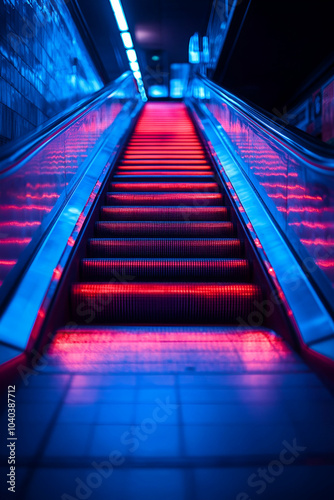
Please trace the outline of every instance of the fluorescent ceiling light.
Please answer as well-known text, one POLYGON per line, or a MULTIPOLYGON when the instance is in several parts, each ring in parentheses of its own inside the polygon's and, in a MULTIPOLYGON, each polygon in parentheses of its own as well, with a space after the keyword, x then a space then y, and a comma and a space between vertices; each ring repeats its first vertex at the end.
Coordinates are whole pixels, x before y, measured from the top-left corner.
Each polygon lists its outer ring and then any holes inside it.
POLYGON ((130 62, 130 67, 133 72, 138 71, 139 71, 139 66, 138 62, 132 62, 131 64, 130 62))
POLYGON ((114 12, 117 23, 120 31, 126 31, 128 30, 128 26, 124 13, 121 2, 120 0, 110 0, 111 5, 114 12))
POLYGON ((110 0, 111 7, 112 7, 119 30, 122 38, 123 44, 126 50, 127 55, 134 78, 137 80, 139 91, 143 100, 143 101, 147 102, 147 98, 145 90, 143 83, 139 65, 137 61, 137 56, 136 52, 133 47, 133 43, 131 35, 128 30, 128 26, 127 21, 125 17, 122 5, 120 0, 110 0))
POLYGON ((133 44, 131 36, 129 32, 122 32, 121 35, 123 42, 124 46, 126 49, 130 49, 133 48, 133 44))
POLYGON ((127 53, 128 58, 130 62, 135 62, 137 61, 137 57, 136 53, 134 49, 130 49, 126 51, 127 53))

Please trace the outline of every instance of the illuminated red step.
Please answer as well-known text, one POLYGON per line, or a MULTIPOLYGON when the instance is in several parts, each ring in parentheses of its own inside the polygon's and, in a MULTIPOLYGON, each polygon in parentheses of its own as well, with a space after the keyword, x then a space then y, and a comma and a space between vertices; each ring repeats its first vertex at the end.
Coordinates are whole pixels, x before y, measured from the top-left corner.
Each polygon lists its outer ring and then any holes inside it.
POLYGON ((114 180, 122 179, 130 180, 139 176, 142 177, 147 177, 147 180, 152 177, 155 181, 157 177, 164 177, 163 181, 167 176, 167 181, 171 178, 177 178, 178 181, 180 177, 185 179, 189 178, 193 180, 200 176, 201 180, 205 179, 214 179, 214 173, 210 169, 202 170, 194 170, 190 169, 186 170, 174 169, 169 169, 161 168, 161 166, 159 170, 156 166, 154 170, 141 170, 139 166, 137 169, 133 169, 125 171, 121 171, 118 169, 115 174, 114 180))
POLYGON ((205 159, 178 159, 180 157, 174 158, 168 159, 159 159, 159 161, 156 159, 135 159, 131 160, 129 159, 121 160, 120 165, 145 165, 154 164, 158 163, 162 165, 170 165, 174 164, 179 165, 189 165, 193 164, 200 165, 205 165, 205 166, 209 165, 205 159))
POLYGON ((101 220, 112 221, 160 221, 217 221, 225 221, 229 219, 229 212, 227 207, 220 206, 212 207, 193 207, 189 206, 171 207, 166 206, 164 207, 158 206, 144 207, 140 206, 120 207, 114 207, 106 206, 101 208, 101 220))
POLYGON ((75 313, 74 319, 80 324, 84 322, 86 318, 81 312, 83 310, 98 323, 112 322, 121 323, 168 324, 177 323, 181 324, 208 323, 237 323, 241 318, 247 320, 247 316, 253 311, 255 301, 260 302, 262 297, 260 288, 254 284, 193 283, 81 283, 72 285, 72 308, 75 313))
POLYGON ((146 173, 138 176, 134 174, 130 174, 114 175, 113 180, 115 183, 119 181, 124 182, 134 182, 138 181, 143 182, 157 182, 161 183, 170 182, 187 182, 188 180, 192 182, 202 182, 206 181, 209 182, 215 179, 215 175, 208 173, 201 174, 195 173, 168 172, 164 174, 159 174, 161 173, 157 171, 155 175, 149 175, 146 173))
POLYGON ((157 205, 163 206, 166 205, 176 206, 181 205, 206 206, 212 206, 221 205, 223 202, 223 195, 219 193, 182 192, 178 193, 160 193, 156 192, 138 193, 132 192, 134 193, 107 193, 106 199, 107 205, 150 205, 148 206, 157 205))
POLYGON ((176 137, 180 136, 185 137, 193 137, 198 138, 194 127, 186 123, 178 126, 178 119, 171 121, 166 122, 162 121, 160 117, 155 118, 157 119, 151 121, 150 123, 146 122, 147 123, 140 123, 139 121, 134 133, 134 137, 141 137, 143 136, 154 137, 158 135, 161 135, 165 137, 176 137))
POLYGON ((146 141, 148 142, 142 141, 135 143, 130 143, 125 151, 135 151, 136 153, 139 151, 156 151, 158 152, 163 151, 163 152, 167 151, 172 152, 170 151, 197 153, 199 152, 202 153, 205 151, 202 146, 199 142, 185 141, 168 141, 156 140, 158 141, 151 140, 146 141))
POLYGON ((113 257, 126 258, 138 257, 171 258, 240 258, 243 253, 243 246, 240 240, 235 238, 134 238, 115 238, 111 239, 99 238, 93 238, 88 241, 88 256, 94 258, 109 258, 113 257))
POLYGON ((158 142, 163 144, 174 143, 192 144, 203 145, 197 135, 193 134, 190 136, 185 137, 185 134, 173 134, 175 135, 167 134, 163 134, 159 133, 158 135, 154 134, 150 134, 149 136, 142 134, 138 134, 134 133, 130 140, 128 144, 131 145, 133 144, 136 145, 156 143, 158 142))
POLYGON ((121 165, 120 167, 117 167, 116 172, 118 174, 125 172, 136 172, 137 170, 144 171, 154 172, 154 171, 163 169, 165 171, 179 171, 180 167, 181 167, 183 171, 206 172, 214 172, 213 168, 209 165, 164 165, 163 167, 160 165, 144 165, 136 166, 138 165, 124 166, 121 165))
MULTIPOLYGON (((154 128, 143 130, 145 129, 136 129, 133 135, 133 139, 139 139, 141 140, 145 138, 149 140, 153 139, 157 139, 157 138, 165 140, 172 139, 182 139, 186 141, 191 140, 199 141, 197 134, 194 130, 176 129, 176 127, 173 131, 169 132, 164 130, 160 130, 155 126, 154 128)), ((173 126, 175 127, 175 122, 173 126)))
POLYGON ((158 139, 151 138, 153 139, 140 139, 129 142, 128 146, 133 148, 138 147, 167 147, 190 148, 194 147, 203 150, 203 146, 199 140, 195 140, 173 139, 164 139, 156 138, 158 139))
POLYGON ((195 191, 193 192, 202 191, 207 193, 210 192, 219 192, 219 185, 215 182, 155 182, 112 182, 110 186, 111 191, 127 192, 132 191, 141 191, 145 192, 150 191, 163 191, 167 192, 172 191, 176 192, 189 191, 195 191))
POLYGON ((155 146, 158 141, 162 146, 167 145, 171 143, 181 143, 187 147, 188 147, 194 144, 199 147, 203 147, 202 143, 197 137, 193 135, 188 137, 184 137, 184 134, 180 134, 172 136, 173 137, 167 136, 162 137, 160 133, 158 136, 152 134, 151 137, 137 136, 133 136, 128 143, 126 147, 133 146, 131 147, 144 146, 151 147, 151 145, 155 146))
POLYGON ((150 237, 194 237, 207 237, 205 238, 216 237, 226 238, 234 236, 234 225, 230 222, 155 222, 103 222, 99 221, 95 223, 95 233, 97 237, 150 237))
POLYGON ((190 153, 184 154, 179 152, 174 154, 173 153, 153 154, 130 154, 126 153, 123 157, 124 160, 130 160, 134 161, 141 160, 149 160, 153 159, 158 161, 170 159, 185 160, 204 160, 206 156, 202 153, 196 154, 188 154, 190 153))
POLYGON ((195 154, 193 153, 203 154, 203 148, 200 146, 174 146, 158 145, 149 147, 148 145, 144 145, 140 146, 139 145, 135 146, 128 146, 126 149, 126 154, 135 154, 139 153, 141 154, 145 153, 152 154, 161 154, 166 153, 179 152, 185 154, 195 154))
POLYGON ((245 282, 249 280, 249 264, 247 260, 243 259, 143 259, 118 259, 114 258, 112 259, 83 259, 81 263, 82 280, 90 282, 99 281, 109 282, 111 279, 129 281, 222 281, 245 282))

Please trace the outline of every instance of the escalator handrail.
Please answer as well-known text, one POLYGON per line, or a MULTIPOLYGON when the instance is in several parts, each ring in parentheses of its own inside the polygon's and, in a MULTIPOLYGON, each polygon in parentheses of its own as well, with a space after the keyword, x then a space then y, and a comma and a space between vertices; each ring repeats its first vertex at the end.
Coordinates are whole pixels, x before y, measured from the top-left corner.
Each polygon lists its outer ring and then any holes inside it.
POLYGON ((89 97, 81 100, 49 120, 44 124, 22 138, 14 141, 0 148, 0 174, 6 174, 32 154, 38 150, 69 126, 71 125, 97 105, 103 102, 119 89, 121 85, 132 78, 132 71, 127 71, 118 78, 89 97))
POLYGON ((272 115, 264 110, 239 98, 216 84, 203 75, 196 74, 195 78, 200 80, 223 101, 247 119, 254 126, 262 132, 274 139, 282 147, 286 150, 288 154, 293 154, 312 168, 319 170, 323 173, 334 174, 334 147, 325 143, 321 144, 319 141, 300 130, 286 123, 279 118, 272 115))

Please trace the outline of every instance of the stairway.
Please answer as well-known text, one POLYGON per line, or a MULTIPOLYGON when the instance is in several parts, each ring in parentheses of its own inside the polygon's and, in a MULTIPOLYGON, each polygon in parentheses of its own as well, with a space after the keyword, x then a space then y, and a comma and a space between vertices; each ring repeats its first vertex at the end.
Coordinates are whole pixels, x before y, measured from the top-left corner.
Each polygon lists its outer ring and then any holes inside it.
POLYGON ((229 208, 224 205, 224 194, 184 105, 159 104, 146 106, 113 176, 99 220, 95 224, 95 237, 88 242, 88 255, 81 263, 81 281, 72 286, 72 308, 75 321, 80 325, 83 320, 81 304, 94 311, 94 322, 98 324, 184 325, 189 324, 238 324, 239 319, 247 320, 247 315, 252 312, 254 300, 261 300, 261 289, 252 283, 249 261, 244 258, 242 242, 237 238, 229 208))

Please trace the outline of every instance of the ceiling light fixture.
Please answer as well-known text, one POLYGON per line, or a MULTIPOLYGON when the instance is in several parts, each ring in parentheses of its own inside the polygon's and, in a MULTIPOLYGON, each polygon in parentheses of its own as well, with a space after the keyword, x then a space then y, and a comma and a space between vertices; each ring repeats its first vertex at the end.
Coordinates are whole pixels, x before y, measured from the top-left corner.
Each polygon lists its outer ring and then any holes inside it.
POLYGON ((135 50, 134 49, 130 49, 125 52, 127 52, 127 56, 130 62, 137 62, 137 55, 135 50))
POLYGON ((140 70, 138 62, 132 62, 131 64, 130 62, 130 67, 133 72, 139 71, 140 70))
POLYGON ((131 35, 129 31, 128 25, 123 9, 122 5, 120 0, 109 0, 114 13, 115 17, 126 52, 133 75, 137 82, 139 92, 141 96, 143 101, 146 102, 147 98, 141 74, 139 65, 137 60, 137 56, 136 52, 133 47, 133 43, 131 35))
POLYGON ((130 49, 133 48, 133 44, 131 36, 132 35, 128 32, 121 32, 121 36, 123 41, 124 46, 126 49, 130 49))
POLYGON ((126 31, 128 30, 128 26, 124 13, 122 5, 120 1, 121 0, 110 0, 111 6, 114 12, 115 17, 120 31, 126 31))

